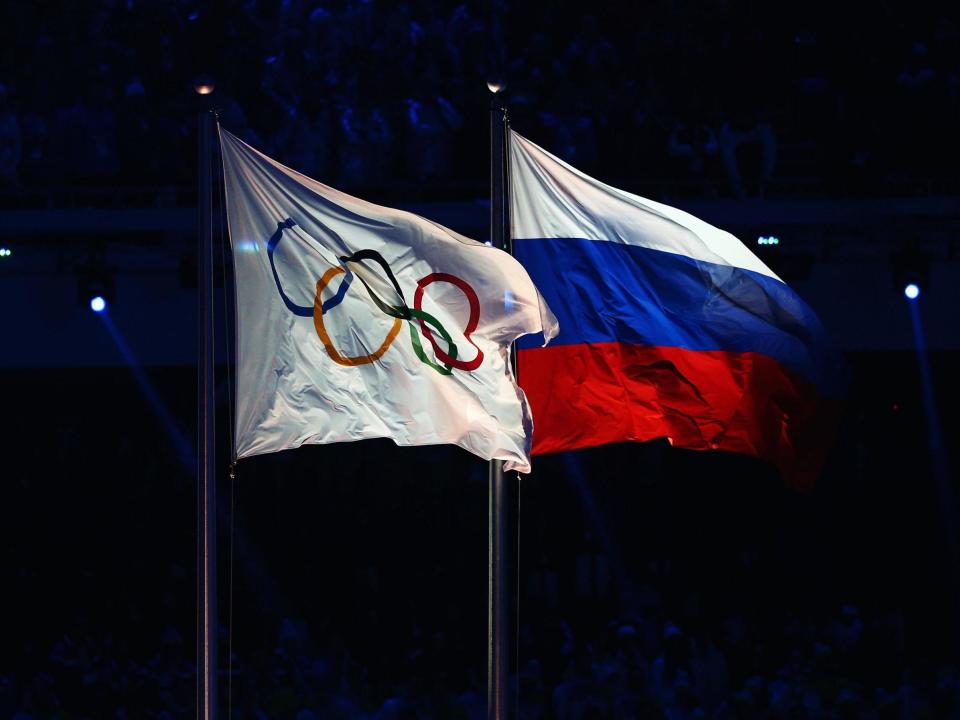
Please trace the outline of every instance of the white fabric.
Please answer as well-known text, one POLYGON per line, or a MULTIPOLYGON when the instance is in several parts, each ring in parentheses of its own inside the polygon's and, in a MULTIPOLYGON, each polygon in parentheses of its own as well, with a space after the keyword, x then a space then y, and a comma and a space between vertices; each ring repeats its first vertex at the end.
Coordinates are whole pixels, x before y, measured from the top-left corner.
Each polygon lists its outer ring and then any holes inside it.
MULTIPOLYGON (((221 129, 227 213, 234 260, 237 312, 237 381, 236 454, 241 458, 300 446, 377 437, 391 438, 399 445, 456 444, 485 459, 504 459, 506 468, 528 472, 532 425, 526 399, 514 380, 509 363, 509 344, 520 335, 542 331, 548 340, 557 333, 556 322, 524 269, 509 254, 461 236, 422 217, 362 201, 292 171, 221 129), (475 371, 453 368, 448 375, 440 374, 416 356, 409 328, 412 324, 428 359, 441 365, 417 321, 394 319, 376 305, 362 280, 389 306, 403 305, 383 269, 371 260, 339 261, 363 249, 378 251, 396 277, 406 306, 413 309, 418 281, 433 273, 451 273, 473 287, 479 300, 479 320, 471 338, 484 355, 475 371), (289 301, 311 313, 319 279, 332 268, 348 268, 354 278, 340 304, 312 317, 291 312, 279 292, 267 251, 269 240, 288 217, 296 224, 282 232, 274 253, 277 275, 289 301), (323 344, 314 318, 319 314, 334 350, 342 357, 374 355, 396 323, 402 325, 389 348, 373 362, 352 367, 336 363, 323 344)), ((473 361, 478 352, 463 336, 470 312, 466 293, 450 282, 438 281, 424 288, 422 310, 435 317, 455 341, 459 362, 473 361)), ((321 303, 332 298, 347 274, 334 275, 319 299, 321 303)), ((443 351, 453 355, 435 328, 429 326, 443 351)))
POLYGON ((517 240, 543 238, 571 238, 619 242, 687 256, 693 259, 751 270, 779 280, 777 276, 736 237, 678 209, 612 187, 584 174, 515 132, 510 131, 510 139, 512 239, 517 240))

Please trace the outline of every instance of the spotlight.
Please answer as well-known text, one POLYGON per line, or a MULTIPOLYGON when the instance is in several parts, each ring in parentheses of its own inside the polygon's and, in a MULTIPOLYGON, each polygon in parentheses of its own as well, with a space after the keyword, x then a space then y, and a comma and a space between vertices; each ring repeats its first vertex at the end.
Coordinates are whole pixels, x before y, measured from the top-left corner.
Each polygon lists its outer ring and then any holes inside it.
POLYGON ((494 94, 497 94, 504 91, 506 88, 506 83, 501 79, 496 80, 487 80, 487 86, 489 91, 494 94))
POLYGON ((96 267, 92 268, 88 267, 78 268, 77 300, 82 306, 86 306, 92 311, 99 314, 104 312, 114 303, 115 295, 115 280, 110 268, 102 267, 96 267))
POLYGON ((929 289, 929 258, 912 248, 906 248, 893 253, 891 259, 893 272, 892 276, 895 290, 903 293, 904 297, 911 301, 916 300, 921 294, 929 289))
POLYGON ((201 74, 195 79, 193 87, 195 92, 199 95, 203 96, 212 94, 215 89, 215 84, 212 78, 206 74, 201 74))

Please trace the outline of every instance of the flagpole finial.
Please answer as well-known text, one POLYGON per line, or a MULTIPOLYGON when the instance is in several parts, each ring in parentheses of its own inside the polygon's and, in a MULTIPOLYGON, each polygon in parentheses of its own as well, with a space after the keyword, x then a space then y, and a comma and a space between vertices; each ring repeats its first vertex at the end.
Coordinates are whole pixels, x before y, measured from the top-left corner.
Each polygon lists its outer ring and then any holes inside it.
POLYGON ((502 79, 492 79, 487 81, 487 87, 489 91, 493 94, 498 94, 503 92, 506 88, 506 82, 502 79))

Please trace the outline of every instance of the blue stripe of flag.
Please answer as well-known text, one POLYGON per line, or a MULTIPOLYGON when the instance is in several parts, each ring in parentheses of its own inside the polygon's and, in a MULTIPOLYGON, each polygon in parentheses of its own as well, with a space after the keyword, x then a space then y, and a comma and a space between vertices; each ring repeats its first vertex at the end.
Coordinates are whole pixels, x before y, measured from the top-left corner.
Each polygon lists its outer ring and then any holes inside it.
MULTIPOLYGON (((623 243, 569 238, 515 240, 512 247, 560 322, 560 332, 551 345, 612 342, 677 347, 695 351, 755 352, 764 354, 796 372, 830 396, 838 389, 831 361, 816 354, 818 348, 829 346, 823 327, 811 309, 783 282, 754 271, 692 259, 686 256, 623 243)), ((538 336, 526 336, 517 342, 520 349, 539 346, 538 336)))

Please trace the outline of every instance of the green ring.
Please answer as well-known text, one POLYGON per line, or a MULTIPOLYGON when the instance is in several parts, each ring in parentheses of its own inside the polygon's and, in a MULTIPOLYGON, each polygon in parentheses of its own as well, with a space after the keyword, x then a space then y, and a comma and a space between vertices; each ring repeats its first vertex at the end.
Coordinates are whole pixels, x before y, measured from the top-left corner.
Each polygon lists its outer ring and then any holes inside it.
POLYGON ((420 320, 431 325, 448 344, 447 354, 453 359, 457 359, 457 347, 450 335, 435 317, 421 310, 408 308, 411 317, 408 322, 411 338, 415 353, 421 361, 443 375, 452 375, 452 366, 445 363, 441 366, 428 358, 422 347, 419 337, 419 332, 414 325, 414 320, 420 320))

